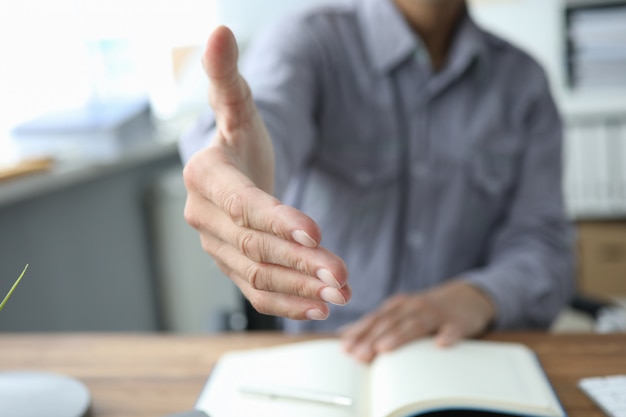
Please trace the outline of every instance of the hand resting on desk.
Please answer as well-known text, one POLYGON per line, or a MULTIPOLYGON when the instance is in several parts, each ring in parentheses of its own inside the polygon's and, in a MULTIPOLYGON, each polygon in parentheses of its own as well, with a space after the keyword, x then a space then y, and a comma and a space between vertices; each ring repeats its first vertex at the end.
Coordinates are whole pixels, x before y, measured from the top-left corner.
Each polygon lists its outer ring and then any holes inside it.
POLYGON ((397 295, 389 299, 377 310, 365 316, 360 320, 344 328, 341 334, 345 350, 363 362, 371 362, 377 354, 393 350, 413 340, 434 334, 439 345, 443 347, 452 345, 465 337, 476 336, 484 331, 495 316, 495 308, 490 298, 477 288, 462 281, 456 280, 423 293, 397 295))

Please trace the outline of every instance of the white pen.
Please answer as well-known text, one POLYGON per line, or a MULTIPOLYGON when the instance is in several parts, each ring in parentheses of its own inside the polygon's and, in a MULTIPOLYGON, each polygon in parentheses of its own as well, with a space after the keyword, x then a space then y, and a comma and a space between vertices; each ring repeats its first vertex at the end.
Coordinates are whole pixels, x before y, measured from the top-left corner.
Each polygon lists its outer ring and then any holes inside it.
POLYGON ((338 406, 351 406, 353 403, 353 399, 344 395, 318 391, 305 388, 292 387, 288 386, 253 386, 245 385, 239 387, 239 392, 243 394, 261 396, 273 399, 284 399, 320 403, 338 406))

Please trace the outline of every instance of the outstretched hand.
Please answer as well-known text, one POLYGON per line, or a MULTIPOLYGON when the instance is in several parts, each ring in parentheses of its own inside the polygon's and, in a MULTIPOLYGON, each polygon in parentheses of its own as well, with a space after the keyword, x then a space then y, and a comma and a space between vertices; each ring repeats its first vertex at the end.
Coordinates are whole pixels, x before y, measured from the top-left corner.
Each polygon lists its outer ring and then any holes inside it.
POLYGON ((203 58, 203 66, 209 81, 209 102, 216 114, 217 132, 210 145, 193 156, 185 166, 184 177, 188 195, 185 210, 185 220, 199 232, 203 249, 214 259, 219 267, 240 289, 256 310, 262 313, 297 319, 324 320, 328 315, 328 303, 343 305, 350 299, 351 292, 347 282, 347 268, 340 258, 320 246, 321 232, 313 220, 295 208, 284 205, 273 196, 274 174, 274 154, 271 139, 252 98, 251 90, 237 68, 238 52, 236 41, 230 30, 219 26, 209 38, 203 58))

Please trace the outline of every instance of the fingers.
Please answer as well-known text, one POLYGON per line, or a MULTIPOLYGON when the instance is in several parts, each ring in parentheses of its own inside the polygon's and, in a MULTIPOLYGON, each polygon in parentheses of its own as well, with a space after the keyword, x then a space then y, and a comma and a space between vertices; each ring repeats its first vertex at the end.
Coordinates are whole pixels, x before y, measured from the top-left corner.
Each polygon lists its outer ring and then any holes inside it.
MULTIPOLYGON (((322 247, 314 248, 306 247, 298 243, 286 240, 271 234, 244 227, 239 227, 227 221, 217 221, 206 225, 202 230, 209 231, 222 243, 226 243, 253 263, 270 264, 285 267, 305 275, 316 277, 331 287, 340 288, 344 287, 347 281, 347 268, 345 264, 339 257, 322 247)), ((214 210, 214 219, 218 220, 222 213, 218 210, 214 210)))
POLYGON ((300 319, 325 319, 328 314, 327 302, 337 305, 345 305, 351 297, 351 291, 347 283, 347 268, 341 259, 322 247, 309 248, 264 232, 238 226, 231 222, 226 214, 214 204, 195 193, 189 193, 185 210, 185 214, 191 224, 199 230, 203 249, 214 258, 222 270, 234 281, 256 309, 262 313, 300 319))
POLYGON ((314 276, 303 274, 293 269, 271 264, 252 261, 236 248, 218 241, 212 236, 203 236, 202 241, 204 249, 209 253, 215 253, 215 257, 230 271, 245 282, 247 286, 254 290, 294 295, 304 299, 321 300, 338 305, 346 305, 350 295, 347 289, 330 286, 314 276))
POLYGON ((188 194, 198 197, 196 204, 187 204, 185 218, 194 228, 199 229, 208 224, 206 222, 217 223, 201 212, 193 211, 199 204, 201 199, 211 202, 227 215, 230 221, 240 227, 262 231, 307 247, 316 247, 321 239, 321 233, 316 223, 309 217, 297 209, 283 205, 273 196, 256 187, 248 177, 230 163, 225 155, 213 148, 207 148, 195 154, 185 167, 184 178, 187 189, 196 192, 188 194))
POLYGON ((324 302, 308 299, 304 299, 286 294, 268 292, 255 290, 248 284, 247 280, 243 279, 231 269, 222 263, 218 262, 220 268, 240 289, 243 294, 250 302, 253 307, 260 313, 290 318, 296 320, 324 320, 328 317, 329 311, 327 304, 324 302))
MULTIPOLYGON (((232 279, 255 309, 261 313, 286 317, 298 320, 308 319, 317 320, 323 320, 327 318, 329 312, 327 303, 343 305, 350 299, 352 293, 348 285, 341 289, 329 287, 319 280, 312 277, 296 273, 292 270, 284 268, 261 264, 255 265, 246 259, 241 259, 236 250, 229 253, 229 247, 221 245, 220 260, 216 261, 221 270, 232 279), (252 282, 244 274, 249 272, 254 269, 252 282), (244 273, 239 272, 243 267, 244 273)), ((203 237, 203 245, 210 245, 213 243, 207 243, 203 237)))
POLYGON ((465 337, 475 336, 483 332, 496 315, 493 303, 486 294, 477 288, 461 280, 454 280, 421 294, 395 296, 383 304, 379 309, 346 328, 342 333, 345 349, 359 360, 370 362, 378 354, 393 350, 411 341, 431 334, 435 334, 435 343, 441 347, 451 346, 465 337))
POLYGON ((258 310, 264 313, 300 319, 325 319, 328 314, 327 302, 344 306, 352 294, 347 284, 347 268, 341 259, 327 250, 318 246, 321 236, 319 229, 314 221, 296 209, 283 205, 275 198, 259 189, 240 171, 232 163, 221 147, 209 147, 197 153, 186 165, 184 175, 188 196, 185 208, 185 218, 189 224, 200 232, 204 250, 211 255, 237 284, 244 294, 258 310))
POLYGON ((389 300, 375 312, 367 316, 345 329, 342 334, 345 350, 363 362, 370 362, 378 354, 390 351, 408 342, 433 333, 441 323, 442 318, 438 310, 423 297, 415 296, 400 295, 389 300))
MULTIPOLYGON (((327 285, 337 288, 342 288, 346 285, 348 277, 347 267, 341 258, 321 247, 314 247, 318 244, 305 232, 297 229, 308 228, 319 239, 319 232, 316 224, 309 218, 297 210, 280 204, 272 197, 262 193, 255 200, 260 208, 255 210, 250 206, 256 220, 244 222, 250 224, 243 226, 235 224, 226 212, 197 193, 189 193, 185 210, 185 217, 190 224, 204 235, 215 237, 220 244, 226 244, 236 249, 251 262, 277 265, 292 269, 305 275, 316 277, 327 285), (268 207, 266 218, 267 226, 262 224, 261 213, 264 205, 268 207), (297 232, 303 233, 307 239, 303 243, 297 232), (301 218, 308 223, 302 226, 297 225, 301 218), (270 199, 266 204, 263 199, 270 199)), ((207 252, 215 258, 221 256, 213 251, 207 252)))

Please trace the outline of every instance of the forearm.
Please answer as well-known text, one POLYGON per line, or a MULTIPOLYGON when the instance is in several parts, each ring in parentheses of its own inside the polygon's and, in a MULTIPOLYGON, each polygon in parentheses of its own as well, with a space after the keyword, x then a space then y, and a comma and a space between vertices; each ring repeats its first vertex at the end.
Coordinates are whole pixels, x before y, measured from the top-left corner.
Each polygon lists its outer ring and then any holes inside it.
POLYGON ((493 259, 486 267, 464 273, 462 279, 479 288, 491 297, 496 307, 495 327, 500 329, 523 328, 544 328, 549 326, 561 309, 571 298, 573 291, 573 262, 572 233, 566 221, 543 226, 539 229, 530 229, 514 238, 510 236, 503 236, 507 243, 503 242, 493 259))

